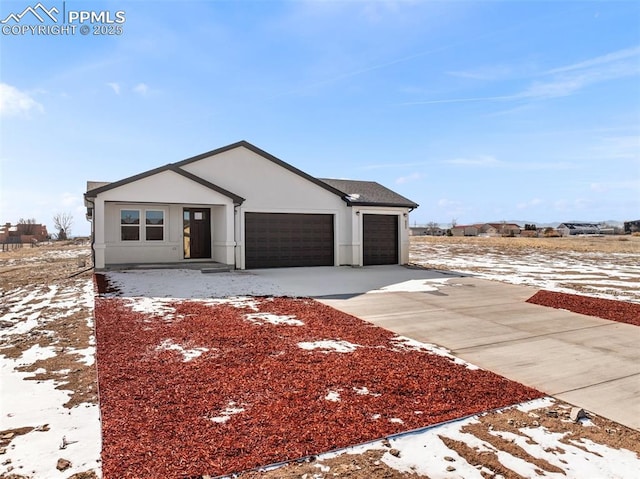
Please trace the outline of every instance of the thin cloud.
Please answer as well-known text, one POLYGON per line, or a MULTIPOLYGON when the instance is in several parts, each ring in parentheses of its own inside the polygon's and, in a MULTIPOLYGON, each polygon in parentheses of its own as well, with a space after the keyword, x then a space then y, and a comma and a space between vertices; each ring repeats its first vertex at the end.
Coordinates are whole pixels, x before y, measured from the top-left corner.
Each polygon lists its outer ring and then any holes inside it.
POLYGON ((133 89, 134 92, 139 94, 143 96, 147 95, 149 91, 149 87, 147 84, 143 83, 138 83, 133 89))
POLYGON ((590 184, 590 189, 597 193, 604 193, 614 190, 612 191, 627 190, 640 191, 640 179, 636 180, 632 180, 615 182, 596 182, 590 184))
POLYGON ((20 116, 27 115, 32 111, 44 112, 43 106, 34 99, 27 93, 5 83, 0 83, 0 115, 9 117, 14 116, 20 116))
POLYGON ((416 172, 413 173, 409 175, 400 177, 395 180, 396 185, 397 184, 403 184, 419 180, 423 178, 423 174, 416 172))
POLYGON ((119 83, 113 82, 109 82, 111 83, 107 83, 107 87, 108 86, 113 90, 116 95, 119 95, 121 91, 121 87, 120 87, 119 83))
POLYGON ((533 101, 564 97, 572 95, 591 85, 630 76, 636 76, 640 74, 640 63, 638 59, 640 55, 640 46, 621 50, 580 62, 560 67, 543 72, 539 75, 552 78, 545 80, 537 80, 522 91, 506 95, 442 99, 435 99, 400 103, 402 106, 478 102, 533 101))
POLYGON ((484 81, 493 81, 502 79, 512 76, 514 71, 513 67, 506 65, 496 65, 492 66, 487 66, 479 68, 475 70, 465 71, 453 71, 447 72, 448 75, 461 78, 484 81))
POLYGON ((562 67, 556 68, 548 71, 547 74, 557 74, 577 70, 581 70, 618 61, 640 56, 640 46, 616 51, 584 61, 562 67))
POLYGON ((527 202, 524 202, 517 204, 517 208, 520 209, 526 209, 535 207, 540 205, 543 204, 543 200, 542 200, 538 198, 535 198, 527 202))
POLYGON ((358 168, 364 170, 388 169, 389 168, 407 168, 419 166, 423 166, 429 164, 426 162, 415 162, 411 163, 394 163, 378 164, 366 165, 358 168))
POLYGON ((512 96, 496 96, 474 97, 432 100, 416 101, 404 102, 398 104, 404 106, 419 105, 442 104, 458 103, 479 102, 504 101, 513 100, 515 96, 511 95, 512 96))
POLYGON ((459 166, 487 167, 493 167, 504 166, 504 163, 498 160, 492 156, 481 156, 474 158, 458 158, 450 160, 445 160, 444 163, 459 166))
POLYGON ((476 157, 464 158, 457 158, 443 161, 442 163, 450 165, 464 167, 487 168, 497 168, 515 170, 535 171, 542 170, 550 170, 554 171, 563 170, 575 169, 576 165, 566 162, 533 162, 529 161, 519 162, 508 162, 499 160, 493 156, 487 155, 480 155, 476 157))

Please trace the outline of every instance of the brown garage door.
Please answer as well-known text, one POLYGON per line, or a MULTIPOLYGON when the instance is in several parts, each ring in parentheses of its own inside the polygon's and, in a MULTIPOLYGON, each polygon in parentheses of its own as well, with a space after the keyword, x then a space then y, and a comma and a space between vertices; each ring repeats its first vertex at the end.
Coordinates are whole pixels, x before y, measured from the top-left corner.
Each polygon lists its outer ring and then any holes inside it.
POLYGON ((394 264, 398 264, 398 216, 394 215, 381 215, 365 214, 363 217, 363 261, 364 265, 371 265, 394 264))
POLYGON ((245 213, 245 268, 263 268, 309 266, 334 266, 334 226, 333 215, 324 214, 254 213, 245 213))

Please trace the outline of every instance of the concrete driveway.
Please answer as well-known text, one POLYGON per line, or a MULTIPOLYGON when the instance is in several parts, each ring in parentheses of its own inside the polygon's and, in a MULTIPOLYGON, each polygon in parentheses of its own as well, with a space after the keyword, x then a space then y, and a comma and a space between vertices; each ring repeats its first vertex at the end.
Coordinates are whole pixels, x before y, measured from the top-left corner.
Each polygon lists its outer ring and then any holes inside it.
POLYGON ((640 331, 639 327, 531 304, 524 302, 536 292, 534 288, 505 284, 461 275, 393 266, 378 266, 361 268, 296 268, 252 271, 257 275, 269 280, 291 294, 314 297, 335 308, 405 336, 446 347, 458 357, 635 429, 640 430, 640 331))

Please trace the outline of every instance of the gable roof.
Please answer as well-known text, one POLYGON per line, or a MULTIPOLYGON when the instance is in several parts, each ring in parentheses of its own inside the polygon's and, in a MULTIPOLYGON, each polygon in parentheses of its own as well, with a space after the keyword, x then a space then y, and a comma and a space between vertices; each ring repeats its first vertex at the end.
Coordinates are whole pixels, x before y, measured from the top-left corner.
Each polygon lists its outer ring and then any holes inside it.
POLYGON ((244 202, 243 198, 193 174, 181 168, 183 166, 236 148, 243 147, 278 165, 336 195, 342 197, 345 195, 340 191, 264 151, 246 141, 243 140, 175 163, 168 164, 121 180, 112 183, 96 182, 88 182, 88 188, 97 184, 103 185, 96 188, 89 189, 85 194, 85 198, 94 198, 101 193, 145 178, 166 171, 170 170, 183 176, 199 183, 230 198, 237 204, 244 202))
POLYGON ((417 208, 418 204, 375 182, 367 181, 327 179, 318 179, 300 170, 246 141, 242 140, 238 142, 206 152, 178 162, 165 165, 112 183, 94 182, 88 182, 88 190, 85 194, 85 198, 94 198, 100 193, 167 171, 172 171, 230 198, 237 204, 242 204, 245 199, 181 168, 188 164, 238 148, 243 147, 283 168, 338 196, 350 206, 379 206, 417 208))
POLYGON ((345 195, 345 199, 351 206, 375 206, 398 207, 417 208, 418 204, 387 188, 376 182, 370 181, 366 181, 322 178, 321 181, 341 191, 345 195))
POLYGON ((283 161, 269 153, 242 139, 241 141, 189 158, 176 163, 173 165, 180 167, 202 159, 222 153, 236 148, 243 147, 262 157, 311 182, 330 192, 339 196, 343 196, 343 193, 322 181, 283 161))
POLYGON ((85 198, 95 198, 99 194, 112 189, 143 179, 165 171, 171 171, 200 184, 229 198, 236 204, 242 204, 245 199, 240 196, 233 193, 206 180, 180 168, 173 164, 168 164, 161 167, 111 183, 101 182, 88 182, 88 188, 96 184, 100 184, 104 185, 96 188, 90 189, 84 194, 85 198))

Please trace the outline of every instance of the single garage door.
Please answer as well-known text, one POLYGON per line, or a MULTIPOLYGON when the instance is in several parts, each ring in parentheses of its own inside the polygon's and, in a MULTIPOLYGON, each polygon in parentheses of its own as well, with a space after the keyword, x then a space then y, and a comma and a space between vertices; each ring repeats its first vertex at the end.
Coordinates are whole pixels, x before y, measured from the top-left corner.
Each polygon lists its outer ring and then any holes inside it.
POLYGON ((312 266, 334 266, 334 226, 333 215, 329 214, 254 213, 245 213, 245 268, 262 268, 312 266))
POLYGON ((394 215, 381 215, 365 214, 363 217, 363 261, 364 265, 373 265, 394 264, 398 264, 398 216, 394 215))

